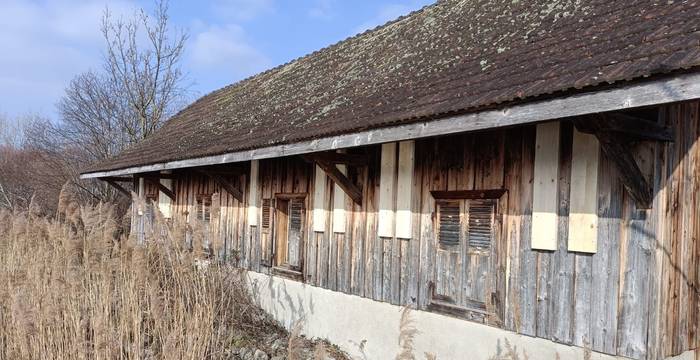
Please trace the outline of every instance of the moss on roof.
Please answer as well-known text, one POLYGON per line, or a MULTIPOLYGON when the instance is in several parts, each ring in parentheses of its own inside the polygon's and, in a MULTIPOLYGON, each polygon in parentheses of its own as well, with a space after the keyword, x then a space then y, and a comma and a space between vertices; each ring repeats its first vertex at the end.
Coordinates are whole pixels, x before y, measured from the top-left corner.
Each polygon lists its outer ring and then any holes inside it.
POLYGON ((693 67, 700 64, 700 25, 697 19, 699 4, 694 1, 594 1, 571 0, 539 1, 509 0, 443 0, 391 22, 204 96, 173 117, 154 135, 114 158, 92 166, 87 172, 111 170, 290 143, 437 117, 451 113, 475 111, 482 108, 569 90, 586 88, 693 67))

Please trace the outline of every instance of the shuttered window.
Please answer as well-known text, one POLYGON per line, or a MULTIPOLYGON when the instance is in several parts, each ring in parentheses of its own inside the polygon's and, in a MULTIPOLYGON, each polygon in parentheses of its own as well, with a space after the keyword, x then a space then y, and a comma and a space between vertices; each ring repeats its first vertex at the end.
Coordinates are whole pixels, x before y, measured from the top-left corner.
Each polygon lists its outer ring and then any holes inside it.
POLYGON ((494 234, 494 222, 496 218, 497 200, 493 199, 465 199, 463 200, 438 200, 437 205, 437 235, 440 248, 446 250, 458 250, 463 240, 467 243, 469 251, 486 251, 490 250, 494 234))
POLYGON ((271 199, 267 198, 262 200, 262 228, 267 229, 269 229, 271 225, 271 199))
POLYGON ((209 222, 211 217, 210 213, 211 209, 211 195, 205 194, 201 194, 196 197, 196 219, 206 222, 209 222))
POLYGON ((302 223, 303 217, 304 203, 304 199, 291 199, 289 207, 289 227, 290 233, 295 232, 301 232, 303 224, 302 223))
POLYGON ((468 200, 468 224, 467 231, 468 241, 470 249, 479 250, 490 250, 493 237, 494 220, 496 205, 496 201, 492 199, 486 199, 482 200, 468 200))
POLYGON ((438 215, 439 219, 438 226, 438 239, 439 243, 442 248, 457 247, 460 243, 461 224, 460 217, 461 210, 460 201, 442 201, 438 203, 438 215))

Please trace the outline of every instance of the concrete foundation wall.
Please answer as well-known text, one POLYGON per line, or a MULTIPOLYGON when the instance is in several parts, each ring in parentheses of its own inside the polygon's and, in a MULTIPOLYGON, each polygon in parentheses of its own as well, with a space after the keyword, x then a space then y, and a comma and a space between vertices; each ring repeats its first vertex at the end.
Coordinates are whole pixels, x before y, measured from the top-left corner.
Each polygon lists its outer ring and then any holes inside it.
MULTIPOLYGON (((287 328, 291 328, 298 319, 302 321, 303 333, 309 337, 325 338, 341 347, 355 359, 394 359, 399 351, 398 339, 400 331, 401 307, 356 296, 328 290, 281 278, 248 271, 247 278, 258 304, 287 328)), ((411 316, 418 333, 415 338, 414 353, 417 359, 423 359, 426 352, 435 354, 439 360, 460 359, 489 360, 499 353, 507 353, 506 342, 519 353, 521 360, 525 353, 530 360, 566 359, 584 359, 584 352, 582 348, 564 345, 543 339, 525 336, 504 330, 434 313, 422 311, 412 311, 411 316)), ((609 360, 622 358, 596 353, 592 353, 591 360, 609 360)), ((684 354, 683 360, 694 360, 694 355, 684 354)))

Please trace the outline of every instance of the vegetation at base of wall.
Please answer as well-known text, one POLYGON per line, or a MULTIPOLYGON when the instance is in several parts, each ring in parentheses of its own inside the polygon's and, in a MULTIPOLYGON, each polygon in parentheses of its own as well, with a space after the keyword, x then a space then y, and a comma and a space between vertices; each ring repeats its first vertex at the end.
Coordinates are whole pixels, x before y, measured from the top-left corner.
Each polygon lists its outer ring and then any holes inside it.
POLYGON ((182 233, 171 227, 159 238, 149 238, 145 245, 136 245, 134 240, 123 236, 112 205, 81 206, 64 197, 59 216, 54 219, 43 217, 35 206, 24 212, 0 211, 0 283, 4 284, 0 289, 0 359, 222 359, 287 357, 287 344, 296 344, 290 357, 309 359, 316 353, 343 359, 342 354, 321 342, 312 342, 295 333, 289 340, 289 334, 252 302, 240 270, 204 260, 172 238, 182 233), (281 344, 276 350, 271 347, 281 344))

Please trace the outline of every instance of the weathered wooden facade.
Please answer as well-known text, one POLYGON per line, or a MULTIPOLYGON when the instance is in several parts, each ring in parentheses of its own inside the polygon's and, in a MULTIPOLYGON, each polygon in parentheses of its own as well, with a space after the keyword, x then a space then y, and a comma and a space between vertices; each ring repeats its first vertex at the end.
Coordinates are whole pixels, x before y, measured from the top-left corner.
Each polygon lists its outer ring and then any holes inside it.
MULTIPOLYGON (((289 284, 306 284, 296 288, 299 296, 340 299, 318 289, 420 310, 422 314, 445 314, 427 322, 460 318, 460 324, 484 324, 462 338, 466 339, 484 329, 503 329, 498 334, 519 334, 594 351, 601 358, 663 359, 678 355, 695 360, 699 343, 700 225, 700 25, 696 20, 700 5, 695 2, 488 2, 488 6, 464 0, 444 0, 390 23, 205 96, 174 116, 155 135, 120 155, 88 169, 83 176, 110 182, 133 181, 140 195, 157 205, 165 217, 206 229, 204 243, 213 258, 289 284)), ((152 209, 134 209, 132 231, 142 240, 151 227, 152 209)), ((316 333, 328 337, 336 333, 326 327, 316 333)), ((279 312, 299 311, 292 304, 279 312)), ((351 320, 337 326, 357 326, 351 320)))
MULTIPOLYGON (((310 157, 294 156, 256 161, 251 179, 251 162, 215 168, 221 179, 193 169, 175 170, 170 177, 175 197, 170 214, 188 222, 205 220, 224 260, 253 271, 287 277, 307 284, 385 302, 453 315, 524 334, 631 358, 663 358, 696 348, 698 340, 698 290, 700 273, 700 101, 669 105, 650 112, 676 136, 671 142, 634 141, 630 150, 647 182, 653 186, 653 202, 649 208, 639 208, 621 180, 618 168, 604 151, 597 153, 596 192, 583 194, 595 202, 597 250, 588 253, 570 249, 570 232, 586 231, 570 218, 573 193, 572 176, 575 125, 571 118, 554 122, 559 133, 548 141, 558 141, 556 184, 547 184, 556 204, 555 250, 541 250, 532 248, 533 197, 538 124, 483 132, 436 137, 392 144, 390 151, 397 162, 401 146, 412 146, 409 180, 395 162, 389 182, 394 183, 393 203, 407 202, 410 212, 408 236, 379 236, 381 207, 383 145, 352 148, 333 159, 345 165, 348 180, 360 190, 361 199, 355 203, 310 157), (489 221, 485 243, 473 244, 476 234, 468 229, 480 220, 489 221), (441 238, 448 235, 450 217, 456 221, 455 233, 465 233, 446 246, 441 238), (222 181, 240 191, 241 201, 226 191, 222 181), (211 216, 201 217, 207 207, 218 208, 211 216), (478 207, 485 207, 489 215, 478 219, 478 207), (410 183, 410 188, 396 189, 402 180, 410 183)), ((144 195, 158 203, 157 187, 146 185, 144 195)), ((398 207, 389 207, 389 215, 397 225, 398 207)), ((138 222, 150 218, 146 214, 136 220, 137 229, 147 229, 138 222)))

